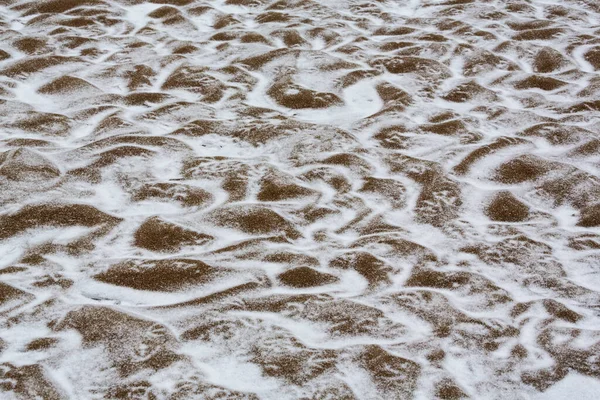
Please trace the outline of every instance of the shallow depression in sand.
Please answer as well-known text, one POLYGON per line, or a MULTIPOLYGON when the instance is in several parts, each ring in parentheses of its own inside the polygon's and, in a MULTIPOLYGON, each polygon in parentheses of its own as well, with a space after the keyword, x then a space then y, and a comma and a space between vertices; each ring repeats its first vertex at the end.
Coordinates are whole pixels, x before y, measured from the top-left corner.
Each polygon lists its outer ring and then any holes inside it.
POLYGON ((593 399, 600 390, 600 5, 596 0, 7 0, 0 2, 0 399, 311 399, 593 399))

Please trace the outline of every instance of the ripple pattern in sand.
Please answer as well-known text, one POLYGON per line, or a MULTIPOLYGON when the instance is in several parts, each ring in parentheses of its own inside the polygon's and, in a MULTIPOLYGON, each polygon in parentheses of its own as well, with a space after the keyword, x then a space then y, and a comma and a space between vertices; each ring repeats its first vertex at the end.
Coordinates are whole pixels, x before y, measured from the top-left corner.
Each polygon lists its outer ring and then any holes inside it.
POLYGON ((528 399, 581 398, 600 389, 600 11, 597 0, 0 0, 0 397, 8 399, 447 399, 528 399))

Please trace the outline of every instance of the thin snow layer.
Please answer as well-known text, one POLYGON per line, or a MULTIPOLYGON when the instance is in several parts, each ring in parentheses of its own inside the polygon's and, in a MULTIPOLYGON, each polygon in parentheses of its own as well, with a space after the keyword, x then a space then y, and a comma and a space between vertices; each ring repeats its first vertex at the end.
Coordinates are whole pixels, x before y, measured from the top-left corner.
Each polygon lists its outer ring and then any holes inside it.
POLYGON ((413 399, 597 399, 600 381, 600 5, 597 0, 150 0, 8 0, 0 2, 0 385, 1 399, 413 399))

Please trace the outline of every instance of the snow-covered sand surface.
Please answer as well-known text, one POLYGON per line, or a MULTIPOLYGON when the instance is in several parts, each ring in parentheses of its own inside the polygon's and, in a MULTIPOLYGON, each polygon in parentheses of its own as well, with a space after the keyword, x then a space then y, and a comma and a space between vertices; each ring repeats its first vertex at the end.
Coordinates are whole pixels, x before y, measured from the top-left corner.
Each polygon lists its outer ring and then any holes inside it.
POLYGON ((597 399, 600 388, 600 1, 588 0, 0 0, 0 399, 304 399, 597 399))

